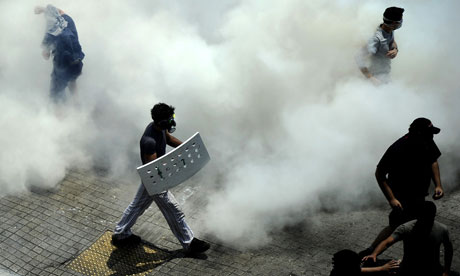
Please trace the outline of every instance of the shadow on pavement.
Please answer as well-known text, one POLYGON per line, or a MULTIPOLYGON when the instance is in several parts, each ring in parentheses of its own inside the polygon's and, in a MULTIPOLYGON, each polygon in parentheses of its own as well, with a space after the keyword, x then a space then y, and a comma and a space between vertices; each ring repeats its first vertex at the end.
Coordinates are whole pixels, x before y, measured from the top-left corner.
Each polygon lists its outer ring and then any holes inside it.
POLYGON ((165 249, 162 249, 145 241, 138 245, 126 247, 117 248, 111 253, 107 262, 107 267, 112 271, 112 275, 125 275, 142 274, 147 273, 157 267, 173 259, 182 258, 191 258, 204 260, 208 258, 206 254, 190 255, 186 254, 181 250, 169 251, 165 249))

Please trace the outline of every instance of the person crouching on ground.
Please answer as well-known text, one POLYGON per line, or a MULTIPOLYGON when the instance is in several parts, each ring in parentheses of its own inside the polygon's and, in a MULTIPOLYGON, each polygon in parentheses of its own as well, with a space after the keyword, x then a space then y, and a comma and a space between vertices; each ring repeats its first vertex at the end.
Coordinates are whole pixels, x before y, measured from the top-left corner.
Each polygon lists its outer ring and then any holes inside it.
POLYGON ((400 275, 409 276, 417 275, 432 276, 449 276, 453 255, 453 249, 448 230, 444 224, 435 221, 436 207, 433 202, 425 201, 417 220, 413 220, 401 225, 394 231, 392 235, 380 243, 376 248, 372 254, 363 258, 364 262, 369 259, 375 261, 376 257, 398 241, 403 241, 404 253, 403 259, 400 266, 400 275), (442 243, 444 247, 444 268, 440 263, 440 247, 442 243))

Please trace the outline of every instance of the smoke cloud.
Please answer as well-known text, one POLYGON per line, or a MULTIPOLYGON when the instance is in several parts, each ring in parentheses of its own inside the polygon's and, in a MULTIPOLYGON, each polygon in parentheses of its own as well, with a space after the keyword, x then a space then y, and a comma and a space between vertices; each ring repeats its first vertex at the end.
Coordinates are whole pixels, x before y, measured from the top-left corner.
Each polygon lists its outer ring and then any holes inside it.
POLYGON ((458 80, 460 55, 456 47, 460 41, 454 34, 460 20, 455 13, 460 7, 458 1, 332 1, 217 1, 203 0, 190 2, 142 0, 128 3, 124 1, 56 1, 52 3, 72 16, 76 24, 85 56, 83 73, 78 80, 78 95, 66 105, 57 107, 49 103, 48 92, 52 62, 43 60, 40 47, 45 25, 44 18, 33 14, 34 5, 48 3, 0 1, 0 27, 3 35, 0 44, 0 107, 3 112, 0 121, 2 152, 0 156, 0 186, 2 194, 21 192, 31 185, 54 187, 70 168, 103 167, 116 179, 137 185, 139 179, 134 169, 139 165, 138 140, 150 119, 149 108, 160 101, 175 105, 178 130, 174 135, 184 140, 199 130, 211 154, 212 162, 186 185, 198 185, 197 189, 206 196, 206 204, 196 216, 203 223, 193 229, 208 233, 222 242, 243 248, 261 246, 269 242, 271 233, 289 225, 308 220, 308 216, 322 209, 341 210, 364 208, 385 202, 373 177, 376 164, 388 146, 404 134, 413 119, 424 115, 443 130, 434 138, 443 154, 439 161, 444 185, 449 191, 458 186, 459 136, 458 105, 460 101, 458 80), (405 7, 404 24, 395 34, 400 52, 392 64, 392 83, 377 87, 362 78, 353 57, 378 26, 385 8, 392 5, 405 7))

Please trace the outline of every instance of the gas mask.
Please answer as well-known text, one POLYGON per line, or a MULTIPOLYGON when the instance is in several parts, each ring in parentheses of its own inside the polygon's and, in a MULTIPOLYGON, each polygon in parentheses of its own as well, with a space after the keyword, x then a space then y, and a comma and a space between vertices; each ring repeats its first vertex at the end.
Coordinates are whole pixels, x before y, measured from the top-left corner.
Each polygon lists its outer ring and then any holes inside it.
POLYGON ((402 27, 403 22, 402 18, 401 20, 396 22, 391 25, 393 25, 393 29, 396 30, 402 27))
POLYGON ((388 19, 384 17, 383 20, 384 18, 384 24, 389 27, 393 29, 393 30, 397 30, 397 29, 401 28, 401 27, 403 23, 403 19, 402 19, 399 21, 393 21, 388 19))
POLYGON ((157 123, 158 127, 159 127, 164 130, 166 130, 170 133, 173 133, 176 129, 175 114, 173 114, 170 118, 162 120, 157 123))

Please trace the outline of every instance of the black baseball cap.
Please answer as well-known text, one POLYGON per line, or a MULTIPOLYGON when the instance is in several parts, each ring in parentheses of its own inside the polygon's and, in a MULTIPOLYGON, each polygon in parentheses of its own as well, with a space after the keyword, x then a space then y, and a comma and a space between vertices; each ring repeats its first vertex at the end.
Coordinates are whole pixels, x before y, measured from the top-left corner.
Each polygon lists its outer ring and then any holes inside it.
POLYGON ((390 7, 386 9, 383 15, 384 21, 394 22, 401 21, 403 16, 404 10, 403 8, 395 7, 390 7))
POLYGON ((434 134, 438 134, 440 132, 440 128, 435 127, 430 120, 426 118, 421 117, 416 119, 411 123, 409 130, 409 132, 418 131, 427 131, 434 134))

